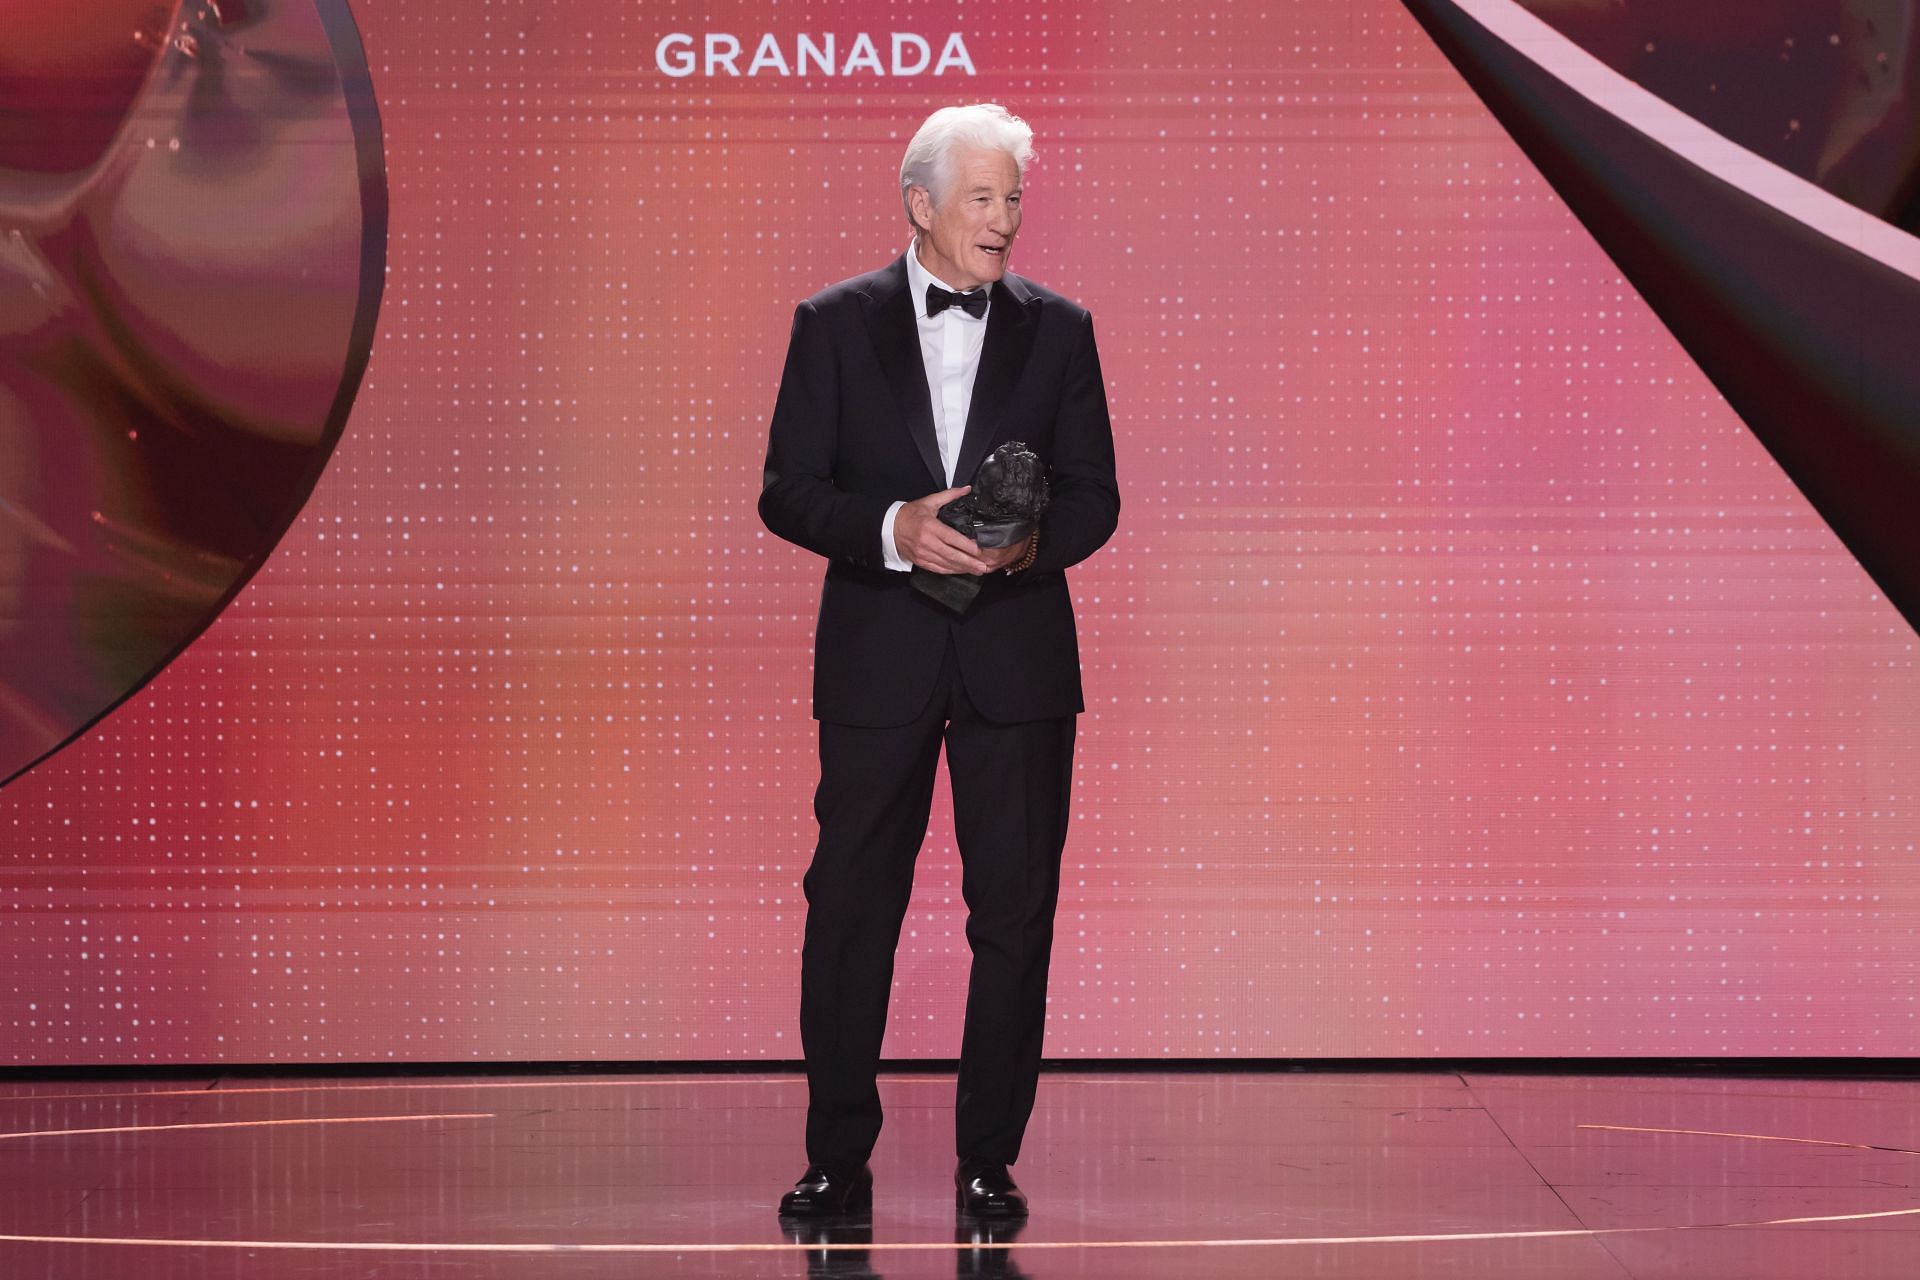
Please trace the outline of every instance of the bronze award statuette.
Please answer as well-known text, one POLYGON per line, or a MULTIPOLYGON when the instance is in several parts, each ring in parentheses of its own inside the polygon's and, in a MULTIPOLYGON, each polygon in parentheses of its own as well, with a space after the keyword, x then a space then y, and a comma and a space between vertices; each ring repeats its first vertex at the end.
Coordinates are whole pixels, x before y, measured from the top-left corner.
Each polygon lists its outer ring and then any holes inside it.
MULTIPOLYGON (((1007 441, 981 462, 968 493, 943 505, 936 514, 943 523, 973 538, 981 548, 1001 548, 1017 543, 1033 532, 1049 498, 1045 469, 1039 458, 1020 441, 1007 441)), ((959 615, 967 613, 981 590, 983 579, 977 575, 935 573, 916 566, 910 572, 911 585, 959 615)))

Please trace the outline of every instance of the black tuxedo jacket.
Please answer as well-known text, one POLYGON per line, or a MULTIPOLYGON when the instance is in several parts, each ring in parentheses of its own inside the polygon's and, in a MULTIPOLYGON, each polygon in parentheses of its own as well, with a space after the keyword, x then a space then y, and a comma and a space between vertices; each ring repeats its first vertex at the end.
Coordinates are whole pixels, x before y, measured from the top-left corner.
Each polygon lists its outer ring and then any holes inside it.
POLYGON ((771 424, 759 513, 769 531, 827 558, 814 653, 813 715, 820 720, 875 727, 905 724, 926 707, 951 633, 969 698, 989 720, 1012 722, 1076 714, 1084 709, 1073 609, 1064 570, 1095 552, 1115 531, 1120 506, 1105 390, 1089 312, 1065 297, 1010 272, 993 285, 986 331, 955 471, 957 484, 969 483, 982 460, 1003 441, 1023 440, 1048 467, 1052 501, 1040 520, 1037 560, 1019 574, 990 573, 969 614, 957 616, 910 587, 907 574, 885 568, 880 529, 890 503, 948 488, 934 434, 931 402, 903 254, 887 267, 834 284, 798 305, 771 424))

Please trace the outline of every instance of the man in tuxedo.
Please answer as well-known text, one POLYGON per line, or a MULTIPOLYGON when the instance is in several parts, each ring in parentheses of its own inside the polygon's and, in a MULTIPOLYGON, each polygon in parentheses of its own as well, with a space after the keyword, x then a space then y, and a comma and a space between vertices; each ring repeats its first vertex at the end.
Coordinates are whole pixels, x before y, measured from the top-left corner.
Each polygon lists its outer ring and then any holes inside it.
POLYGON ((1024 1218, 1027 1200, 1006 1169, 1016 1161, 1036 1092, 1077 714, 1084 709, 1073 610, 1064 571, 1099 549, 1116 529, 1119 499, 1105 390, 1088 311, 1006 268, 1021 221, 1021 179, 1032 153, 1030 128, 995 104, 936 110, 909 142, 899 181, 914 240, 890 265, 830 286, 798 305, 771 425, 759 514, 770 531, 827 559, 814 648, 813 713, 819 724, 818 842, 803 884, 807 905, 799 1013, 809 1088, 806 1173, 781 1202, 782 1215, 819 1218, 871 1207, 870 1155, 883 1119, 876 1078, 896 947, 928 821, 939 749, 947 749, 972 959, 956 1093, 957 1205, 971 1215, 1024 1218), (998 444, 1023 440, 1046 466, 1052 496, 1033 536, 1007 548, 984 549, 935 517, 998 444), (912 567, 984 578, 971 610, 957 615, 908 584, 912 567))

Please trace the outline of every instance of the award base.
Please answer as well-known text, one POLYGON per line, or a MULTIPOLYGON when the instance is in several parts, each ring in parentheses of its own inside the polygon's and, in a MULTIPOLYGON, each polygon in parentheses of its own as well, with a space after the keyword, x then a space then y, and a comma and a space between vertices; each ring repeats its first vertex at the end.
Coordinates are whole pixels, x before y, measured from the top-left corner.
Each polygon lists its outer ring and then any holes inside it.
POLYGON ((913 587, 957 614, 963 615, 970 610, 982 587, 983 579, 978 575, 934 573, 915 565, 908 576, 913 587))

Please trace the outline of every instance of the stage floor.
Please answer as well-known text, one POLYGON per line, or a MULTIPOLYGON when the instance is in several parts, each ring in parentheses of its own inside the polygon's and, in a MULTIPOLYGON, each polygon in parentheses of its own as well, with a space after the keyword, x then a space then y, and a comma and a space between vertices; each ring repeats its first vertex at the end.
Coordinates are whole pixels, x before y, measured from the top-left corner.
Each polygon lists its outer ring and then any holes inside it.
POLYGON ((1181 1277, 1591 1277, 1602 1280, 1916 1277, 1920 1272, 1920 1085, 1905 1082, 1346 1072, 1046 1074, 1016 1177, 1032 1198, 1032 1218, 1012 1237, 956 1223, 952 1194, 951 1076, 904 1074, 882 1080, 888 1119, 874 1161, 876 1196, 870 1227, 852 1223, 798 1241, 777 1222, 776 1200, 803 1170, 804 1081, 792 1074, 5 1082, 0 1091, 0 1273, 8 1277, 387 1277, 669 1280, 676 1277, 1181 1277))

